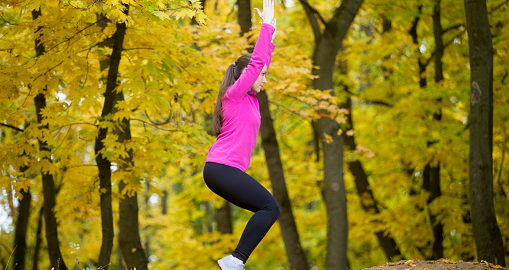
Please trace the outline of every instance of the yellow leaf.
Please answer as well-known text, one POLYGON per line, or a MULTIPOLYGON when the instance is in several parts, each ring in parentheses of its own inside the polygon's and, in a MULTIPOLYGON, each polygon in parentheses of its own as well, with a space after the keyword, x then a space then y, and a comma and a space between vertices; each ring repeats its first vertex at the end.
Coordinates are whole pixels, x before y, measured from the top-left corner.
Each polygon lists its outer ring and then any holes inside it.
POLYGON ((324 135, 324 139, 325 143, 329 144, 333 142, 333 140, 331 136, 325 133, 322 135, 324 135))
POLYGON ((449 259, 442 258, 441 260, 440 258, 440 261, 448 264, 457 264, 457 262, 453 260, 449 259))

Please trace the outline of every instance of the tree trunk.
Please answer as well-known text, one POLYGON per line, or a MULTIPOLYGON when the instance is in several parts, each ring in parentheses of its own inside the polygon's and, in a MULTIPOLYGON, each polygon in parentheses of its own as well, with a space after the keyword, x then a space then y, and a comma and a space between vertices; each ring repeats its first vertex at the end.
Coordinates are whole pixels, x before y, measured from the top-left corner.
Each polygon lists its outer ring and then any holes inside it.
MULTIPOLYGON (((440 161, 435 164, 428 162, 423 169, 422 180, 422 188, 428 193, 427 204, 430 209, 428 213, 433 233, 433 241, 431 253, 428 253, 424 247, 418 247, 421 253, 429 260, 438 259, 443 257, 443 224, 437 220, 438 213, 433 208, 429 207, 433 201, 441 195, 440 182, 440 161)), ((433 17, 433 26, 435 45, 435 82, 440 82, 443 78, 442 58, 444 49, 442 38, 443 32, 440 20, 440 1, 437 1, 434 6, 433 17)), ((427 67, 427 62, 422 59, 422 55, 417 48, 419 75, 419 85, 422 90, 427 86, 427 80, 425 74, 427 67)), ((415 45, 419 45, 417 29, 423 6, 419 4, 419 15, 415 17, 409 32, 415 45)), ((437 121, 441 121, 441 109, 439 112, 433 113, 433 119, 437 121)), ((438 141, 427 141, 427 147, 430 147, 438 141)), ((435 102, 440 103, 442 99, 437 99, 435 102)))
POLYGON ((223 234, 232 234, 233 232, 231 218, 231 207, 229 202, 225 201, 223 205, 215 210, 216 212, 215 218, 217 225, 217 231, 223 234))
POLYGON ((347 269, 347 251, 348 229, 346 197, 343 174, 343 135, 337 135, 338 125, 334 120, 326 118, 320 118, 318 121, 318 128, 321 135, 320 137, 323 143, 324 179, 323 194, 326 206, 327 216, 327 237, 328 243, 327 247, 326 264, 326 269, 347 269), (329 143, 326 142, 325 134, 333 140, 329 143))
MULTIPOLYGON (((135 191, 132 196, 126 194, 119 199, 119 244, 128 269, 147 270, 148 268, 148 262, 144 250, 142 246, 139 231, 137 194, 135 191)), ((124 131, 117 131, 119 136, 119 143, 132 139, 131 138, 129 119, 122 119, 121 128, 124 131)), ((128 150, 128 156, 123 159, 123 163, 119 167, 120 170, 129 170, 134 165, 132 160, 133 156, 132 150, 128 150)), ((119 194, 121 194, 127 184, 123 182, 128 179, 120 179, 119 184, 119 194)), ((120 91, 117 95, 118 101, 123 101, 123 92, 120 91)))
MULTIPOLYGON (((436 52, 434 60, 435 68, 435 81, 437 84, 444 79, 443 74, 443 68, 442 59, 444 51, 444 45, 442 39, 443 31, 440 19, 441 19, 441 1, 439 0, 434 4, 433 19, 433 28, 435 43, 435 52, 436 52)), ((427 163, 424 169, 423 176, 424 181, 423 186, 429 193, 427 201, 429 207, 435 199, 441 196, 440 179, 440 160, 437 164, 427 163)), ((432 252, 432 256, 427 259, 436 259, 444 258, 443 249, 443 225, 441 221, 437 220, 438 212, 430 207, 429 216, 433 231, 434 239, 432 252)), ((442 112, 440 107, 438 112, 433 113, 433 119, 438 122, 440 122, 442 117, 442 112)), ((436 104, 441 104, 442 98, 435 99, 436 104)), ((427 143, 428 147, 437 142, 438 141, 432 141, 427 143)))
MULTIPOLYGON (((380 212, 379 207, 369 183, 367 175, 360 160, 355 160, 347 162, 347 164, 349 169, 354 178, 354 181, 361 205, 364 211, 370 214, 379 214, 380 212)), ((388 261, 394 260, 396 256, 400 259, 404 259, 394 239, 383 231, 377 231, 375 234, 380 245, 384 252, 388 261)), ((344 109, 346 109, 348 113, 346 115, 348 127, 354 131, 352 103, 350 96, 347 96, 347 100, 344 109)), ((345 144, 351 152, 356 151, 355 132, 351 135, 345 134, 345 144)), ((392 27, 392 21, 382 15, 382 34, 389 32, 392 27)), ((382 65, 383 75, 384 79, 388 80, 393 71, 382 65)), ((340 64, 339 68, 342 75, 347 75, 347 64, 340 64)), ((387 55, 382 58, 384 62, 390 60, 390 55, 387 55)), ((343 85, 346 93, 351 93, 348 88, 348 85, 343 85)), ((374 34, 370 31, 366 31, 368 35, 372 36, 374 34)))
MULTIPOLYGON (((126 194, 119 198, 119 245, 128 269, 146 270, 148 261, 141 243, 139 232, 138 211, 137 192, 132 195, 126 194)), ((126 23, 117 23, 115 32, 113 38, 113 47, 111 55, 106 88, 113 92, 117 86, 118 73, 126 27, 126 23)), ((131 140, 130 119, 122 119, 119 124, 119 128, 113 131, 118 135, 119 144, 131 140)), ((119 170, 127 171, 131 169, 133 165, 133 153, 129 148, 127 157, 123 157, 121 163, 118 164, 119 170)), ((113 94, 116 96, 112 105, 112 110, 113 114, 117 111, 116 104, 124 100, 123 92, 119 91, 113 94)), ((119 179, 119 194, 121 194, 126 186, 124 182, 129 179, 119 179)), ((128 15, 129 6, 123 3, 125 9, 124 14, 128 15)))
MULTIPOLYGON (((323 189, 323 195, 326 206, 327 216, 327 240, 326 269, 347 269, 348 265, 347 256, 347 246, 348 230, 346 198, 343 170, 343 158, 344 136, 337 134, 339 127, 338 123, 331 118, 330 112, 320 109, 320 118, 317 123, 317 129, 320 135, 323 151, 324 182, 323 189)), ((333 71, 335 67, 335 60, 347 32, 364 0, 348 0, 342 1, 340 6, 335 10, 333 18, 325 24, 325 28, 322 32, 314 15, 317 11, 311 8, 307 0, 299 0, 305 10, 313 30, 316 45, 313 54, 313 65, 320 67, 312 71, 313 75, 319 75, 313 82, 314 89, 327 90, 333 89, 333 71)))
MULTIPOLYGON (((19 204, 16 225, 15 229, 14 246, 14 252, 12 268, 16 270, 25 270, 26 244, 26 238, 29 218, 30 216, 31 194, 30 189, 26 190, 22 189, 18 192, 20 192, 23 197, 19 200, 19 204)), ((28 168, 24 167, 20 170, 23 172, 28 168)))
POLYGON ((297 228, 285 182, 284 173, 280 156, 278 144, 269 108, 268 99, 267 95, 265 91, 260 91, 257 95, 259 102, 261 117, 261 129, 262 145, 264 150, 273 193, 280 207, 281 213, 279 219, 279 223, 288 259, 290 265, 290 269, 303 270, 309 269, 306 254, 301 245, 297 228))
POLYGON ((37 221, 36 241, 35 244, 33 258, 33 262, 32 269, 34 270, 38 270, 38 264, 39 252, 42 240, 41 236, 42 228, 42 218, 44 211, 44 206, 40 208, 40 209, 37 221))
MULTIPOLYGON (((29 186, 26 191, 24 188, 19 191, 22 197, 21 201, 18 198, 18 214, 14 214, 17 218, 15 229, 14 244, 13 260, 12 267, 14 269, 25 269, 26 250, 27 248, 26 243, 28 224, 30 216, 31 208, 31 201, 32 197, 31 192, 29 186)), ((28 168, 28 166, 22 165, 19 170, 23 175, 28 168)), ((26 121, 24 131, 30 124, 30 122, 26 121)), ((25 150, 21 156, 21 157, 26 156, 25 150)))
MULTIPOLYGON (((372 214, 380 214, 378 203, 374 197, 373 193, 368 181, 367 176, 362 164, 358 159, 347 163, 350 171, 354 177, 354 180, 357 192, 360 199, 361 205, 365 212, 372 214)), ((386 235, 383 231, 374 232, 388 260, 391 260, 398 255, 402 259, 402 255, 394 239, 390 235, 386 235)), ((352 115, 352 102, 350 97, 347 97, 346 108, 348 110, 348 114, 346 115, 349 126, 352 130, 354 129, 352 115)), ((355 137, 352 133, 352 136, 345 135, 345 143, 350 151, 356 151, 355 137)))
MULTIPOLYGON (((105 139, 108 132, 108 128, 99 128, 98 134, 96 138, 94 147, 96 163, 98 168, 98 173, 100 184, 100 197, 101 223, 102 239, 99 257, 97 268, 108 269, 110 264, 114 238, 114 230, 111 191, 111 161, 100 153, 105 147, 103 140, 105 139)), ((106 87, 104 94, 104 103, 99 122, 101 124, 107 116, 111 116, 114 104, 116 104, 115 95, 112 87, 106 87)), ((104 29, 107 25, 108 21, 104 15, 98 13, 97 17, 98 25, 104 29)), ((110 59, 100 61, 100 68, 101 72, 109 67, 110 59)), ((100 46, 105 46, 112 47, 111 42, 105 42, 100 46)), ((109 41, 113 40, 115 36, 106 39, 109 41)))
MULTIPOLYGON (((411 28, 409 29, 409 33, 412 38, 412 40, 413 44, 417 45, 418 47, 419 43, 417 31, 418 24, 421 18, 422 9, 422 5, 418 5, 418 14, 413 20, 411 28)), ((418 56, 417 61, 418 59, 419 75, 419 84, 420 88, 424 88, 427 84, 425 73, 427 67, 422 59, 422 56, 420 52, 419 48, 417 48, 416 52, 418 56)))
POLYGON ((168 210, 167 204, 168 198, 168 192, 165 188, 163 191, 163 197, 161 199, 161 213, 162 215, 166 215, 168 210))
MULTIPOLYGON (((150 225, 146 225, 143 229, 145 237, 145 252, 147 260, 148 262, 150 255, 150 251, 151 253, 150 246, 151 236, 152 232, 150 228, 150 225)), ((152 216, 149 211, 150 188, 150 184, 149 181, 146 181, 146 188, 144 196, 145 206, 145 216, 148 220, 152 218, 152 216)))
MULTIPOLYGON (((344 140, 343 135, 337 135, 339 128, 338 123, 332 119, 327 117, 328 112, 322 111, 322 116, 317 122, 318 130, 322 144, 324 178, 323 193, 327 214, 327 240, 326 269, 347 269, 347 250, 348 228, 346 198, 343 169, 343 146, 344 140)), ((328 39, 322 38, 319 43, 315 48, 315 55, 313 60, 313 64, 319 66, 320 70, 314 70, 313 75, 321 76, 313 81, 314 89, 333 89, 332 72, 337 52, 331 51, 333 38, 328 39)))
POLYGON ((469 156, 470 196, 470 205, 474 237, 476 245, 478 260, 485 260, 494 264, 505 265, 504 250, 501 233, 496 220, 493 198, 492 154, 493 118, 493 49, 487 10, 486 1, 480 0, 464 0, 465 7, 469 47, 471 85, 470 100, 470 147, 469 156))
MULTIPOLYGON (((113 248, 114 231, 112 205, 111 192, 111 162, 100 153, 105 147, 103 141, 106 137, 108 130, 107 128, 99 128, 98 135, 95 140, 95 144, 94 148, 95 152, 95 157, 98 169, 98 173, 100 184, 100 199, 101 219, 102 239, 98 263, 97 266, 99 268, 108 269, 110 264, 112 248, 113 248)), ((99 123, 105 122, 104 118, 112 113, 113 106, 116 102, 112 87, 107 87, 103 95, 104 97, 104 103, 99 123)), ((101 71, 107 67, 102 60, 101 65, 101 71)))
POLYGON ((237 0, 238 10, 238 23, 241 29, 241 36, 242 36, 247 32, 249 32, 252 26, 251 19, 251 0, 237 0))
MULTIPOLYGON (((51 266, 61 270, 67 270, 66 266, 59 247, 58 234, 58 227, 53 209, 55 205, 55 199, 56 195, 54 183, 53 175, 47 172, 42 171, 43 196, 44 200, 44 211, 46 235, 48 250, 51 266)), ((43 91, 38 93, 34 99, 36 110, 37 119, 38 123, 41 123, 43 117, 41 112, 46 106, 45 92, 48 90, 44 87, 43 91)), ((36 56, 40 56, 45 53, 45 49, 44 45, 37 36, 42 28, 42 26, 39 26, 36 32, 35 44, 36 56)), ((39 146, 41 153, 44 153, 44 159, 51 163, 52 161, 49 154, 50 150, 46 142, 38 139, 39 146)), ((37 10, 32 10, 32 17, 35 21, 41 14, 40 8, 37 10)), ((40 126, 40 129, 48 129, 48 125, 40 126)))

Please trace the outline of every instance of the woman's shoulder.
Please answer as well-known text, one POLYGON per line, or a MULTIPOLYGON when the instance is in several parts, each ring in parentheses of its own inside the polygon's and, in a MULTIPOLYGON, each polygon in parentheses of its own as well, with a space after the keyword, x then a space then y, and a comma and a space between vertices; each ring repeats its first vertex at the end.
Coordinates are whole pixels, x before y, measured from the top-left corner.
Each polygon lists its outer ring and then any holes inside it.
POLYGON ((229 87, 225 93, 221 98, 221 100, 222 102, 237 103, 242 100, 244 99, 245 95, 241 95, 243 96, 233 98, 233 97, 229 95, 230 91, 235 91, 235 89, 232 89, 236 86, 234 83, 233 85, 229 87))

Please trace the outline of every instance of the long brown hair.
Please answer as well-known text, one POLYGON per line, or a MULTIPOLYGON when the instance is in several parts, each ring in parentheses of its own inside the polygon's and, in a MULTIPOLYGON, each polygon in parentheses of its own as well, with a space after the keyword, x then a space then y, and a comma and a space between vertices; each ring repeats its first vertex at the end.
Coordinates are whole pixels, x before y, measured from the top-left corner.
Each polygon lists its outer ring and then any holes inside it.
POLYGON ((235 83, 235 82, 240 76, 242 72, 247 66, 250 61, 252 54, 244 54, 228 67, 226 71, 223 79, 220 86, 217 100, 216 100, 214 112, 212 122, 212 134, 215 136, 219 136, 222 125, 223 114, 222 113, 222 104, 221 99, 224 95, 229 87, 235 83))

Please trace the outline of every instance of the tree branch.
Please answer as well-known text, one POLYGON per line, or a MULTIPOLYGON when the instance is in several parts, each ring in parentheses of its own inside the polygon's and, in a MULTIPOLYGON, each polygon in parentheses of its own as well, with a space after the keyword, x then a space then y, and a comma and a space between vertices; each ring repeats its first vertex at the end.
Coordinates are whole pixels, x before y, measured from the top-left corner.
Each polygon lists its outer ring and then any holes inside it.
MULTIPOLYGON (((451 30, 459 28, 463 26, 463 30, 458 33, 450 40, 444 44, 444 49, 454 42, 454 40, 463 34, 466 30, 466 28, 464 24, 459 23, 448 27, 443 30, 443 34, 451 30)), ((488 14, 491 15, 491 13, 497 10, 509 2, 509 0, 505 0, 507 1, 501 3, 489 11, 488 14)), ((434 57, 436 53, 436 50, 434 50, 431 55, 426 61, 424 65, 425 66, 427 66, 431 61, 434 57)))
POLYGON ((8 124, 0 123, 0 126, 2 126, 10 128, 15 130, 19 132, 24 132, 24 130, 8 124))
POLYGON ((492 9, 488 12, 491 13, 497 10, 509 2, 509 0, 505 0, 507 1, 503 2, 496 6, 492 9))
POLYGON ((443 29, 443 33, 445 34, 447 32, 451 30, 453 30, 462 26, 464 26, 464 24, 460 23, 459 24, 453 25, 443 29))
POLYGON ((70 40, 77 35, 82 32, 101 21, 106 19, 106 17, 103 17, 95 22, 91 23, 82 29, 72 35, 64 40, 58 43, 52 47, 46 50, 46 52, 47 52, 55 48, 61 44, 70 40))
POLYGON ((179 6, 176 8, 170 8, 158 10, 156 11, 171 11, 169 10, 173 11, 185 8, 187 8, 191 9, 193 3, 194 4, 198 2, 201 2, 201 0, 196 0, 198 1, 190 2, 191 5, 185 6, 179 6))
POLYGON ((145 124, 147 124, 161 130, 171 132, 182 132, 182 130, 174 129, 168 129, 162 128, 157 125, 154 124, 141 119, 133 118, 128 119, 132 121, 137 121, 141 122, 145 124))
MULTIPOLYGON (((454 42, 454 40, 460 36, 465 33, 466 29, 465 27, 463 30, 459 32, 451 39, 445 43, 444 44, 444 49, 446 48, 454 42)), ((436 52, 436 48, 432 53, 430 57, 428 58, 424 64, 424 67, 426 67, 431 61, 435 56, 436 52)))
POLYGON ((315 14, 317 15, 319 19, 322 23, 323 24, 325 25, 327 23, 323 17, 319 12, 318 10, 317 10, 308 3, 307 0, 303 0, 302 2, 315 14))
POLYGON ((349 90, 349 88, 344 85, 342 85, 343 87, 342 86, 343 91, 344 91, 351 96, 353 96, 357 98, 362 102, 369 103, 377 105, 381 105, 383 106, 392 108, 393 106, 393 105, 381 100, 375 100, 361 99, 359 94, 353 92, 349 90))
POLYGON ((319 14, 317 10, 312 7, 311 6, 307 1, 308 0, 299 0, 299 1, 302 5, 310 23, 314 34, 315 42, 317 44, 321 36, 321 31, 316 18, 313 14, 317 14, 320 19, 325 26, 327 24, 326 23, 322 16, 319 14))
POLYGON ((384 101, 380 100, 370 100, 364 99, 366 100, 360 100, 365 102, 367 103, 371 103, 376 105, 380 105, 391 108, 394 106, 384 101))
POLYGON ((307 118, 302 116, 302 115, 295 111, 287 107, 272 100, 271 101, 270 99, 269 104, 275 104, 275 105, 284 109, 292 114, 296 115, 306 120, 307 120, 307 118))

